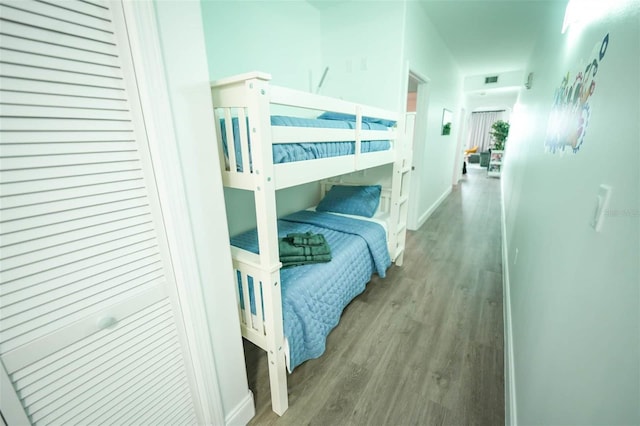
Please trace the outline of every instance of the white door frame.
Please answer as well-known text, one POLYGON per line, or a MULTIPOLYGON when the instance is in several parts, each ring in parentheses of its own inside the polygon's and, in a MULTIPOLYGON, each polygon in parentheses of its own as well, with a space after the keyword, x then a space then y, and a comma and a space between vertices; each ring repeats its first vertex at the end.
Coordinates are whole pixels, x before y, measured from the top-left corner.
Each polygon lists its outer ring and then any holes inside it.
POLYGON ((457 185, 462 176, 462 169, 464 158, 464 143, 467 128, 466 109, 463 105, 460 109, 458 121, 460 123, 459 125, 457 141, 456 155, 454 163, 454 167, 452 181, 452 185, 457 185))
POLYGON ((408 81, 410 76, 418 81, 418 85, 416 107, 416 115, 412 151, 412 169, 410 181, 410 185, 408 207, 407 228, 411 230, 416 230, 418 226, 420 192, 422 177, 427 128, 429 95, 431 80, 427 77, 411 68, 409 62, 407 62, 404 74, 405 78, 404 86, 404 105, 403 109, 406 115, 408 81))
POLYGON ((176 283, 181 303, 182 315, 186 330, 189 353, 195 374, 197 395, 205 424, 226 424, 212 346, 201 286, 201 280, 192 233, 192 228, 180 165, 176 160, 179 156, 170 105, 170 98, 164 73, 164 66, 154 2, 123 0, 122 5, 136 77, 145 124, 150 141, 149 145, 157 184, 157 189, 166 225, 165 230, 170 248, 176 283))

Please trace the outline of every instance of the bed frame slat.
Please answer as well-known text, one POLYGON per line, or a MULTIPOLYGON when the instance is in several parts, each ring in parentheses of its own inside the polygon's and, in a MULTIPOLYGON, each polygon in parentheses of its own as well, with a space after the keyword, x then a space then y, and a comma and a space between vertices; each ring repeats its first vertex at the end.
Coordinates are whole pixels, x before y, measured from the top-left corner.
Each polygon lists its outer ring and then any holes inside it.
POLYGON ((231 112, 231 108, 224 108, 224 118, 226 135, 228 158, 229 156, 229 172, 233 175, 237 173, 237 168, 238 166, 236 158, 234 137, 233 132, 233 122, 231 112))
POLYGON ((238 111, 239 134, 242 160, 243 164, 243 172, 251 172, 252 166, 249 153, 249 146, 247 134, 247 124, 245 110, 244 108, 239 108, 238 111))

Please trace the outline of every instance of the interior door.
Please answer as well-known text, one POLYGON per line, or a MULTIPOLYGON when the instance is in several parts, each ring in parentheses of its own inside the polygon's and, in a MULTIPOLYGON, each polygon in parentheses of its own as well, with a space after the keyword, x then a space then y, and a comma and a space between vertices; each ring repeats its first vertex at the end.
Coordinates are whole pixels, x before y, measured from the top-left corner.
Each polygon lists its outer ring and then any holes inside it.
POLYGON ((116 1, 7 1, 0 2, 1 33, 0 38, 0 347, 2 399, 2 415, 7 424, 123 424, 196 423, 202 418, 171 265, 137 93, 121 7, 116 1))

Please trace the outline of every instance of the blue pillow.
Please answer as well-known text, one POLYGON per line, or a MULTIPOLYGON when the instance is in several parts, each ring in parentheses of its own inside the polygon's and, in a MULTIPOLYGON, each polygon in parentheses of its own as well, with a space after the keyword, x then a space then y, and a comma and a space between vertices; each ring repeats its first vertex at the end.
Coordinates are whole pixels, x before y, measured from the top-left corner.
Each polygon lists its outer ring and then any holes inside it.
MULTIPOLYGON (((351 114, 340 113, 334 112, 325 112, 316 118, 320 119, 331 120, 345 121, 349 121, 356 122, 356 116, 351 114)), ((396 125, 396 121, 382 119, 370 117, 364 117, 363 115, 362 120, 363 123, 375 123, 380 124, 387 127, 392 127, 396 125)))
POLYGON ((373 217, 380 203, 381 185, 361 186, 344 186, 334 185, 316 207, 316 211, 331 212, 369 217, 373 217))

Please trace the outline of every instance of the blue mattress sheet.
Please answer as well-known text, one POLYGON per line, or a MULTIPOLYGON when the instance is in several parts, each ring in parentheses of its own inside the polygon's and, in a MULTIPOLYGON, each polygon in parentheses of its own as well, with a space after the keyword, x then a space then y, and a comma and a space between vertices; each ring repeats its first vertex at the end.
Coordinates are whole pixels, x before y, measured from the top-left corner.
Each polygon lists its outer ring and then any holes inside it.
MULTIPOLYGON (((273 144, 273 160, 274 164, 348 155, 355 154, 355 141, 349 141, 337 142, 273 144)), ((345 129, 355 129, 356 121, 346 121, 323 119, 313 119, 297 117, 281 116, 271 116, 271 126, 286 126, 345 129)), ((361 141, 361 149, 362 153, 389 150, 391 145, 389 140, 377 140, 375 141, 361 141)), ((238 118, 232 118, 237 171, 243 171, 239 133, 238 118)), ((387 130, 387 126, 377 123, 362 122, 362 129, 387 130)), ((221 120, 221 131, 225 156, 228 158, 228 150, 226 138, 226 128, 224 120, 221 120)))
MULTIPOLYGON (((281 238, 289 233, 310 231, 323 234, 331 247, 332 257, 331 262, 280 269, 281 281, 284 333, 289 343, 289 367, 291 371, 306 360, 319 357, 324 353, 327 336, 338 323, 343 310, 352 299, 363 292, 374 271, 383 278, 391 262, 387 247, 384 229, 379 224, 321 212, 301 211, 278 220, 278 233, 281 238)), ((231 238, 231 244, 258 254, 257 232, 253 230, 231 238)), ((251 309, 255 315, 255 303, 252 295, 254 290, 250 287, 251 309)), ((242 307, 244 302, 241 297, 242 307)))

